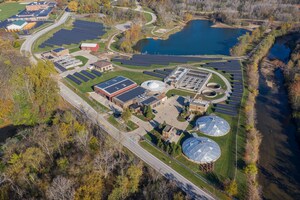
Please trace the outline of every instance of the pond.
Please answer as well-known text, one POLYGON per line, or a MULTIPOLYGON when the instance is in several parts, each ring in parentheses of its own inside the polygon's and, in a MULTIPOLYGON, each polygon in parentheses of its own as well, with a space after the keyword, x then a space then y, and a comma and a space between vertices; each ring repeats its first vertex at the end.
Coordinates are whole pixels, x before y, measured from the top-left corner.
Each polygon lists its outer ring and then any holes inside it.
POLYGON ((142 53, 154 54, 171 55, 217 55, 215 54, 224 55, 230 55, 230 48, 234 46, 238 41, 238 37, 246 33, 247 31, 243 29, 223 28, 212 28, 213 22, 206 20, 193 20, 186 25, 182 30, 172 35, 166 40, 144 39, 139 41, 134 48, 136 50, 142 53))

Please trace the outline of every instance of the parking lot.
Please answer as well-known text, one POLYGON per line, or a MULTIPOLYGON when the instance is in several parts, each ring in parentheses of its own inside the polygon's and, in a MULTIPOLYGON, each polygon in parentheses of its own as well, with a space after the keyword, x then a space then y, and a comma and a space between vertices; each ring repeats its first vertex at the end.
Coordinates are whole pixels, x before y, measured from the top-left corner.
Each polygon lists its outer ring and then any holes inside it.
POLYGON ((177 128, 177 129, 184 130, 186 129, 189 123, 190 122, 184 121, 186 122, 179 122, 177 119, 178 116, 181 111, 184 104, 184 98, 179 96, 173 96, 175 97, 170 97, 163 105, 156 108, 154 109, 157 111, 157 115, 156 113, 155 116, 154 120, 160 123, 163 123, 164 121, 168 124, 177 128))

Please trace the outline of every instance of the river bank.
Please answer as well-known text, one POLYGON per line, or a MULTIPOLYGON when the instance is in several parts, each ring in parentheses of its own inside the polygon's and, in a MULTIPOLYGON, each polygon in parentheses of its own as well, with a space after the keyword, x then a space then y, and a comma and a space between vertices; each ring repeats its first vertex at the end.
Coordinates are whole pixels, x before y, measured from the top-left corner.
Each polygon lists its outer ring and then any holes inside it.
MULTIPOLYGON (((259 182, 262 187, 263 199, 300 199, 300 149, 296 137, 296 126, 292 117, 292 111, 289 102, 287 89, 285 86, 285 82, 282 69, 274 67, 269 67, 267 71, 265 67, 260 67, 259 90, 259 94, 257 98, 256 108, 257 112, 257 128, 263 136, 262 143, 260 149, 259 172, 259 182)), ((268 59, 274 59, 276 58, 282 61, 288 61, 291 51, 286 47, 290 41, 285 38, 278 38, 269 53, 268 59)))

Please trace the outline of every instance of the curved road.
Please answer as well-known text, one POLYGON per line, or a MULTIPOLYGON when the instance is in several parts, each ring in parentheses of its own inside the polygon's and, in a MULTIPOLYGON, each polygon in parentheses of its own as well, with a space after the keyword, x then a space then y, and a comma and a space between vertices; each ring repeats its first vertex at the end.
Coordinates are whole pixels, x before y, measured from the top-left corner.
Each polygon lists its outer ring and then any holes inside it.
MULTIPOLYGON (((60 95, 68 102, 77 109, 85 114, 93 121, 119 142, 127 148, 142 160, 149 165, 155 169, 160 173, 167 178, 176 182, 176 184, 195 199, 202 199, 211 200, 215 199, 214 197, 198 187, 163 162, 144 149, 139 145, 138 140, 133 138, 128 134, 121 132, 113 126, 101 115, 96 111, 87 103, 80 97, 70 89, 61 82, 59 80, 58 83, 60 90, 60 95)), ((22 45, 20 51, 25 55, 29 56, 32 63, 38 62, 32 54, 32 47, 34 43, 37 39, 51 30, 55 28, 64 23, 68 18, 71 14, 66 12, 57 22, 50 26, 30 36, 26 40, 22 45)))
POLYGON ((34 43, 38 38, 55 28, 61 25, 66 22, 66 21, 70 15, 70 13, 69 12, 65 12, 59 20, 50 26, 44 29, 29 36, 22 45, 20 49, 21 53, 26 56, 29 57, 31 62, 36 63, 36 59, 33 57, 32 52, 32 47, 34 43))

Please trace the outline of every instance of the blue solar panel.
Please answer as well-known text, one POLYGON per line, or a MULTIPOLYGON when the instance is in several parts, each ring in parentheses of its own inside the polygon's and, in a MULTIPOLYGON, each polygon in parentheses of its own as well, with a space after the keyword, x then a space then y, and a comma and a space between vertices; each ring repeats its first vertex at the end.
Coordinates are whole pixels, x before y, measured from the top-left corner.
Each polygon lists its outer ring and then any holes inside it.
POLYGON ((66 77, 71 80, 78 85, 80 85, 82 82, 73 76, 71 75, 67 75, 66 77))
POLYGON ((108 93, 112 94, 118 91, 133 85, 135 84, 134 82, 128 79, 126 80, 125 80, 116 84, 115 84, 112 86, 105 88, 105 91, 109 92, 108 93))
POLYGON ((161 78, 163 79, 167 77, 166 75, 156 73, 148 71, 144 71, 143 73, 148 75, 156 77, 161 78))
POLYGON ((97 76, 99 77, 103 74, 101 73, 100 72, 96 70, 92 70, 91 72, 97 76))
POLYGON ((77 72, 76 71, 73 75, 79 78, 85 82, 88 82, 89 80, 89 79, 81 74, 80 74, 77 72))
POLYGON ((115 97, 117 99, 125 103, 126 102, 135 98, 139 96, 144 94, 146 91, 147 90, 143 88, 138 86, 139 87, 137 87, 122 94, 115 97))
POLYGON ((95 79, 96 77, 96 76, 92 74, 85 70, 81 70, 83 71, 79 72, 83 74, 91 79, 95 79))
POLYGON ((146 105, 148 105, 152 103, 153 102, 157 101, 157 99, 155 97, 151 96, 151 97, 141 102, 141 104, 146 105))
POLYGON ((225 114, 231 116, 236 116, 237 114, 237 112, 231 111, 220 109, 218 109, 218 108, 214 111, 222 114, 225 114))
POLYGON ((112 85, 120 82, 126 80, 126 78, 121 76, 118 76, 114 78, 98 84, 96 86, 99 88, 103 89, 112 85))

